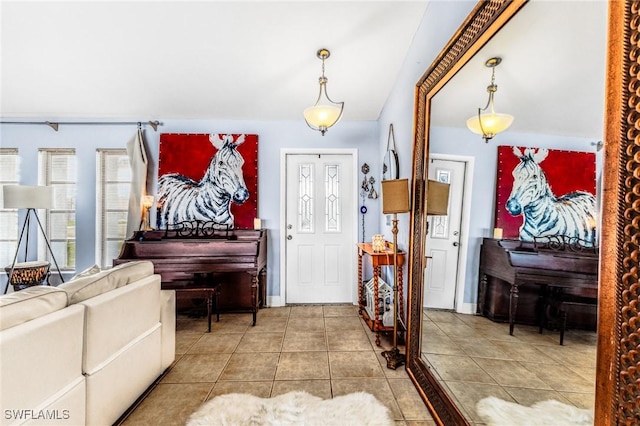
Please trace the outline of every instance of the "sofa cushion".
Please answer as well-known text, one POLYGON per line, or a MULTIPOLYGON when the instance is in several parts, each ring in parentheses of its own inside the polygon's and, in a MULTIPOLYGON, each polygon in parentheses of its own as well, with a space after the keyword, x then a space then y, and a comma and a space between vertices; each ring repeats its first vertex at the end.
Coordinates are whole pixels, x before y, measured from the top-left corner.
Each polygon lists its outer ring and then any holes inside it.
POLYGON ((68 303, 68 297, 66 292, 55 287, 45 286, 34 286, 20 291, 7 294, 0 297, 0 330, 4 330, 18 325, 53 312, 57 311, 66 307, 68 303))
POLYGON ((96 274, 101 272, 102 270, 99 265, 95 264, 94 265, 78 273, 71 278, 70 281, 89 276, 97 275, 96 274))
POLYGON ((126 285, 136 281, 147 276, 153 275, 154 271, 153 263, 149 261, 135 261, 121 264, 113 268, 99 272, 95 274, 75 279, 60 285, 57 287, 66 291, 69 297, 69 304, 77 303, 126 285))

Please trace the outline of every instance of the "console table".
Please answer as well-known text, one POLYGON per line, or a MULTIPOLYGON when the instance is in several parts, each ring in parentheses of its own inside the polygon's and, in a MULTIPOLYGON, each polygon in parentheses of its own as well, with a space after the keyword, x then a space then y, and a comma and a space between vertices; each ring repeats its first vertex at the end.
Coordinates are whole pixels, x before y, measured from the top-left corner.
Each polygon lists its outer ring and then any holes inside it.
MULTIPOLYGON (((358 290, 359 312, 371 330, 376 332, 376 345, 380 347, 380 332, 393 332, 393 326, 385 326, 379 314, 377 305, 379 280, 381 271, 381 266, 394 266, 394 251, 387 248, 384 252, 374 252, 373 248, 371 243, 358 243, 358 290), (366 291, 364 287, 365 283, 363 276, 363 257, 370 257, 373 270, 373 302, 376 306, 373 307, 374 317, 371 319, 365 308, 366 304, 366 291)), ((400 251, 397 253, 398 277, 398 298, 399 304, 398 308, 399 322, 404 324, 403 293, 403 277, 402 266, 404 262, 405 253, 400 251)))

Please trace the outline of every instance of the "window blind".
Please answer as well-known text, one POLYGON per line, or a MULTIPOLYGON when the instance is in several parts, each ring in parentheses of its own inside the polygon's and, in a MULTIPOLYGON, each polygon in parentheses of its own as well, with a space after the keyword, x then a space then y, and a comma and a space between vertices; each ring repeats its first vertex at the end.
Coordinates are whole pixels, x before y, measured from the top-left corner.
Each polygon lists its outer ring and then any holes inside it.
POLYGON ((131 171, 126 149, 97 149, 97 196, 96 203, 97 207, 96 240, 96 262, 103 268, 111 267, 113 259, 117 257, 125 238, 127 238, 126 231, 128 205, 131 177, 131 171))
MULTIPOLYGON (((76 237, 75 233, 76 217, 76 154, 74 149, 39 149, 39 156, 40 184, 53 187, 53 206, 45 212, 39 212, 40 217, 45 217, 45 229, 54 255, 61 270, 75 270, 76 250, 76 237)), ((50 255, 42 238, 39 242, 39 258, 51 260, 50 255)))
MULTIPOLYGON (((5 209, 1 187, 5 185, 15 185, 19 184, 19 162, 18 149, 10 148, 0 148, 0 268, 4 267, 11 264, 15 255, 18 236, 18 213, 17 209, 5 209)), ((0 269, 1 272, 5 269, 0 269)))

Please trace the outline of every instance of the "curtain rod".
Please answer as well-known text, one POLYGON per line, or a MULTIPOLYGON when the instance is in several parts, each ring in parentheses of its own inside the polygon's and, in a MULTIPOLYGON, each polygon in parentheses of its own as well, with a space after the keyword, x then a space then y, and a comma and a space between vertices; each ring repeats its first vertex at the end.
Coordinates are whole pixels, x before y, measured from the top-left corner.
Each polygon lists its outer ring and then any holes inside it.
POLYGON ((36 122, 38 121, 0 121, 0 124, 19 124, 42 125, 47 125, 53 129, 54 131, 58 131, 59 125, 125 125, 136 125, 140 128, 144 125, 148 125, 152 127, 154 131, 157 131, 157 127, 163 124, 156 120, 154 121, 148 121, 144 122, 140 121, 135 122, 117 121, 93 122, 81 122, 59 121, 54 122, 46 121, 36 122))

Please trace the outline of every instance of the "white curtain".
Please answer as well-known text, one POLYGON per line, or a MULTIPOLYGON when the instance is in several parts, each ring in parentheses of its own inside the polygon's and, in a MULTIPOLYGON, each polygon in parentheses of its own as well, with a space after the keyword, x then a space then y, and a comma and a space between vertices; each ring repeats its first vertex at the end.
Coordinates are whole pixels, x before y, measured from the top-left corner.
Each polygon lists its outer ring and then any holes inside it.
POLYGON ((142 130, 139 128, 136 133, 127 144, 127 149, 131 170, 131 183, 128 210, 127 225, 126 238, 132 237, 133 233, 140 229, 140 225, 142 216, 142 197, 146 195, 147 181, 147 174, 148 160, 142 130))

